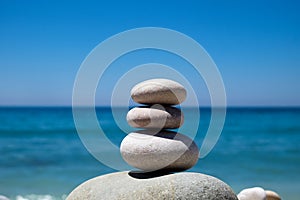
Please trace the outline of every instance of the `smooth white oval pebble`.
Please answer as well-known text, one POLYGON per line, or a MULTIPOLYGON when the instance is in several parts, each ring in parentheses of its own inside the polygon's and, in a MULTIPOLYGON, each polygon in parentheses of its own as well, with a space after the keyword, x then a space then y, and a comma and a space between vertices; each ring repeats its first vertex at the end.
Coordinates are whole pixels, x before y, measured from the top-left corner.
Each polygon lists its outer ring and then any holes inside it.
POLYGON ((156 104, 155 106, 149 107, 137 107, 130 110, 127 114, 127 121, 130 126, 137 128, 152 128, 159 129, 168 128, 172 129, 174 128, 178 128, 183 124, 184 118, 183 114, 180 109, 173 107, 168 107, 170 106, 165 107, 156 104))
POLYGON ((134 86, 131 91, 131 96, 134 101, 138 103, 145 104, 163 104, 176 105, 182 103, 186 98, 186 91, 184 87, 180 84, 174 81, 167 79, 149 79, 151 80, 144 81, 134 86))
POLYGON ((266 200, 266 193, 263 188, 258 187, 254 187, 252 188, 248 188, 241 191, 237 196, 239 200, 266 200))
POLYGON ((190 168, 196 164, 198 160, 199 151, 197 145, 188 137, 179 133, 168 131, 162 131, 156 134, 147 130, 142 130, 144 131, 139 131, 128 134, 123 140, 120 147, 121 154, 124 160, 130 165, 136 168, 146 171, 166 170, 167 171, 183 171, 190 168))

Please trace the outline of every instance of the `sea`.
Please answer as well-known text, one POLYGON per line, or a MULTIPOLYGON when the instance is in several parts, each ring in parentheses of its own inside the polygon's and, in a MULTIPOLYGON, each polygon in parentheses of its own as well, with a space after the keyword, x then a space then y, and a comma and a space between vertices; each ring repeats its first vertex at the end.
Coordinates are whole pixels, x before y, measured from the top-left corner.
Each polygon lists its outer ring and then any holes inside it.
MULTIPOLYGON (((12 200, 62 200, 77 186, 90 178, 118 171, 101 162, 92 155, 81 140, 83 132, 79 135, 75 125, 71 107, 0 107, 0 194, 8 197, 12 200)), ((275 191, 285 200, 300 200, 300 108, 270 107, 238 107, 236 108, 227 108, 225 123, 219 139, 211 152, 204 157, 199 159, 198 163, 188 171, 203 173, 217 177, 227 183, 237 193, 244 188, 256 186, 275 191)), ((115 120, 110 107, 97 107, 95 111, 101 127, 107 137, 115 146, 119 146, 121 141, 126 135, 118 125, 115 120)), ((190 108, 186 109, 184 126, 187 126, 197 118, 193 117, 195 110, 200 111, 199 128, 195 130, 196 134, 194 139, 198 146, 201 146, 210 122, 211 108, 190 108)), ((98 146, 106 152, 105 142, 98 146)), ((108 160, 111 154, 106 151, 108 160)), ((87 128, 86 132, 93 131, 87 128)))

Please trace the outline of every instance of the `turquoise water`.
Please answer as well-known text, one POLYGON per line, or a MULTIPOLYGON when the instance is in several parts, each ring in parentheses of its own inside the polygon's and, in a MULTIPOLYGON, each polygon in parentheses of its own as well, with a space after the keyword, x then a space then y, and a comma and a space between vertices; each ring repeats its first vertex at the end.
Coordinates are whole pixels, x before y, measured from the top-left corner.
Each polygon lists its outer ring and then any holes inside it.
MULTIPOLYGON (((115 171, 102 164, 91 156, 81 142, 75 128, 71 108, 0 108, 0 195, 5 195, 11 198, 20 200, 29 199, 62 199, 77 185, 90 178, 115 171)), ((228 108, 225 127, 217 144, 211 153, 204 158, 199 160, 198 164, 189 171, 194 171, 208 174, 218 177, 230 185, 237 192, 246 187, 259 186, 277 191, 284 199, 291 200, 300 199, 300 108, 228 108)), ((100 123, 113 143, 119 145, 125 134, 120 131, 113 119, 109 108, 98 108, 97 111, 100 123)), ((196 143, 200 146, 209 123, 210 115, 210 109, 201 109, 201 118, 196 143)), ((193 120, 193 108, 185 114, 185 126, 189 126, 189 122, 193 120)))

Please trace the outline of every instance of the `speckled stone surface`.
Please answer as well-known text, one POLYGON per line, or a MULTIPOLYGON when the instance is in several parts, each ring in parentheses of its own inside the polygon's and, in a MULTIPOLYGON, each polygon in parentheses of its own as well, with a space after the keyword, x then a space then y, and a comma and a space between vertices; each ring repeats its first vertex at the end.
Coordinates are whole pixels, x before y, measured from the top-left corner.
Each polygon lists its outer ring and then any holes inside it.
POLYGON ((168 107, 162 107, 164 106, 156 105, 158 106, 148 107, 137 107, 130 110, 127 115, 127 121, 130 126, 137 128, 167 128, 171 129, 178 128, 182 125, 184 121, 184 117, 183 114, 180 109, 172 107, 166 106, 168 107))
POLYGON ((199 154, 199 150, 196 144, 188 137, 179 133, 174 132, 170 131, 161 131, 156 134, 147 129, 142 131, 138 131, 128 134, 123 140, 120 147, 120 151, 123 158, 128 164, 136 168, 140 169, 144 171, 152 171, 161 170, 161 169, 174 172, 179 171, 183 171, 192 167, 197 163, 199 154))
POLYGON ((134 101, 138 103, 145 104, 163 104, 176 105, 182 103, 186 98, 186 91, 184 87, 180 84, 174 81, 166 79, 149 79, 151 80, 144 81, 138 84, 132 88, 131 92, 131 96, 134 101))
POLYGON ((232 189, 228 185, 216 178, 206 175, 198 173, 185 172, 173 174, 158 176, 154 174, 148 176, 143 174, 123 172, 118 172, 97 177, 87 181, 79 186, 71 192, 67 199, 68 200, 108 200, 106 199, 115 200, 190 200, 238 200, 232 189))

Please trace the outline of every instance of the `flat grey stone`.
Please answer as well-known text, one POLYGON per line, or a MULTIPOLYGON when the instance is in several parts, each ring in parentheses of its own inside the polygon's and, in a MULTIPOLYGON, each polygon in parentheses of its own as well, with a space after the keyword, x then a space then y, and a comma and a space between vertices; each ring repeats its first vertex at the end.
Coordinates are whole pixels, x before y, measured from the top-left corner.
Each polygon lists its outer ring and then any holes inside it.
POLYGON ((87 181, 79 186, 70 193, 66 200, 135 200, 237 200, 237 197, 229 186, 220 180, 211 176, 198 173, 185 172, 160 176, 161 174, 156 175, 152 174, 149 175, 145 174, 122 172, 118 172, 97 177, 87 181))
POLYGON ((166 107, 156 104, 154 106, 150 107, 137 107, 130 110, 127 115, 127 121, 130 126, 137 128, 150 128, 161 129, 166 128, 173 129, 178 128, 183 124, 184 118, 183 114, 180 109, 174 107, 166 106, 166 107))
POLYGON ((199 150, 196 144, 188 137, 179 133, 168 131, 160 131, 159 133, 151 132, 151 130, 142 130, 144 131, 139 131, 128 134, 123 140, 120 147, 120 151, 123 158, 128 164, 136 168, 140 169, 144 171, 154 171, 158 170, 173 171, 183 171, 192 167, 197 163, 199 154, 199 150))
POLYGON ((145 104, 165 104, 176 105, 182 103, 186 98, 186 91, 184 87, 180 84, 174 81, 166 79, 149 79, 151 80, 144 81, 138 84, 132 88, 131 92, 131 96, 134 101, 138 103, 145 104))

